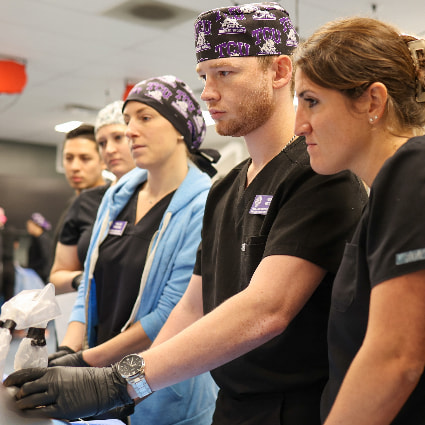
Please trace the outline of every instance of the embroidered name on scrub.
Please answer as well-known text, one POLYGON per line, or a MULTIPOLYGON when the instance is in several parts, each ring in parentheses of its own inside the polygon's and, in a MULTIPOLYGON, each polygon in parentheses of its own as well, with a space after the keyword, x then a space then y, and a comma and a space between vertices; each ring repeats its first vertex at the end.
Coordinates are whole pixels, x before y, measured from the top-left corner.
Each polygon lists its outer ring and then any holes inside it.
POLYGON ((414 250, 396 254, 396 265, 400 265, 424 260, 425 258, 425 248, 414 250))
POLYGON ((249 212, 251 214, 266 215, 273 197, 272 195, 256 195, 256 196, 250 209, 249 212))
POLYGON ((117 236, 121 236, 123 233, 126 226, 128 222, 126 221, 114 221, 111 226, 109 230, 108 234, 117 236))

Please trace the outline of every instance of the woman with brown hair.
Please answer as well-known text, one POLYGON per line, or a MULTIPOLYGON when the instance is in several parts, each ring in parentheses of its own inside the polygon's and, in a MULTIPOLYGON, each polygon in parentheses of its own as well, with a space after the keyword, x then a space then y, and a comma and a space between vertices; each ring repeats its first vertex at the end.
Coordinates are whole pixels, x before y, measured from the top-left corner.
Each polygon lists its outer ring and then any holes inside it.
POLYGON ((330 174, 349 169, 361 177, 370 188, 370 199, 351 242, 346 245, 344 257, 334 283, 328 333, 330 369, 330 377, 322 398, 322 419, 326 425, 343 424, 399 424, 425 424, 425 378, 423 374, 425 363, 425 237, 423 216, 425 209, 425 93, 425 41, 404 35, 390 25, 368 18, 350 18, 329 23, 312 35, 296 54, 296 91, 299 99, 295 127, 296 135, 305 136, 312 167, 319 174, 330 174))

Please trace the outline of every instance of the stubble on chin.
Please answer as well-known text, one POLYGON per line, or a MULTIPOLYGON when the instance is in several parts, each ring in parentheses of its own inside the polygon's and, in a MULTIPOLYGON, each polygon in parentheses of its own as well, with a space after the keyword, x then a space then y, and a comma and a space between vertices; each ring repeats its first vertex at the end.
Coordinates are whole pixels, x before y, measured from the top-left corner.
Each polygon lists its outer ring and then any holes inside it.
POLYGON ((266 91, 260 86, 245 96, 243 101, 240 102, 237 110, 233 115, 237 118, 216 122, 215 128, 217 133, 223 136, 242 137, 250 133, 265 124, 272 114, 275 106, 274 105, 272 97, 268 95, 266 91))
POLYGON ((222 136, 229 136, 234 137, 245 136, 244 129, 234 121, 232 122, 222 122, 216 123, 216 124, 215 128, 217 133, 222 136))

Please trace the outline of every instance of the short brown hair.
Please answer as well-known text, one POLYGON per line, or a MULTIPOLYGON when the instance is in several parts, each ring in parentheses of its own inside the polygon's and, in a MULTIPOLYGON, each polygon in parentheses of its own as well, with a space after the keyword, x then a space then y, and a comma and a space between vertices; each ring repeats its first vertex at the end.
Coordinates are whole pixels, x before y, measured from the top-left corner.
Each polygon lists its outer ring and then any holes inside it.
POLYGON ((62 145, 62 150, 64 150, 65 145, 67 141, 72 139, 79 138, 83 138, 91 141, 95 144, 95 148, 99 155, 100 156, 99 146, 98 145, 95 136, 95 127, 90 124, 83 123, 78 127, 70 131, 66 134, 65 139, 62 145))
POLYGON ((95 133, 95 129, 93 125, 87 124, 81 124, 80 126, 68 132, 65 137, 65 140, 72 139, 79 137, 81 137, 94 141, 96 144, 95 133))

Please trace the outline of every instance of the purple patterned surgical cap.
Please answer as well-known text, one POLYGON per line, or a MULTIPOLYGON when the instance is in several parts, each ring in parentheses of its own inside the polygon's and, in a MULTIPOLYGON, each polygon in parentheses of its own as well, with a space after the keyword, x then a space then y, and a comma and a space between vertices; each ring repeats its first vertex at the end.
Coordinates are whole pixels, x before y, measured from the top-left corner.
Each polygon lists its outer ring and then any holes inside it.
POLYGON ((122 112, 129 101, 137 101, 147 105, 153 108, 171 123, 182 136, 189 151, 194 158, 196 165, 211 176, 215 174, 216 170, 210 164, 217 162, 220 157, 217 151, 209 149, 201 150, 199 148, 202 143, 206 133, 206 125, 203 117, 201 108, 194 95, 188 85, 174 76, 169 75, 147 79, 138 83, 132 88, 123 104, 122 112))
POLYGON ((204 138, 206 131, 206 127, 200 106, 189 87, 182 81, 171 75, 161 76, 162 77, 151 78, 140 82, 133 87, 124 103, 122 110, 129 101, 137 101, 145 104, 153 108, 170 122, 184 138, 186 144, 190 152, 200 146, 204 138))
POLYGON ((202 13, 195 21, 195 42, 197 62, 228 57, 237 57, 271 55, 290 55, 298 45, 298 35, 290 19, 287 11, 277 3, 273 2, 255 3, 219 8, 202 13))

